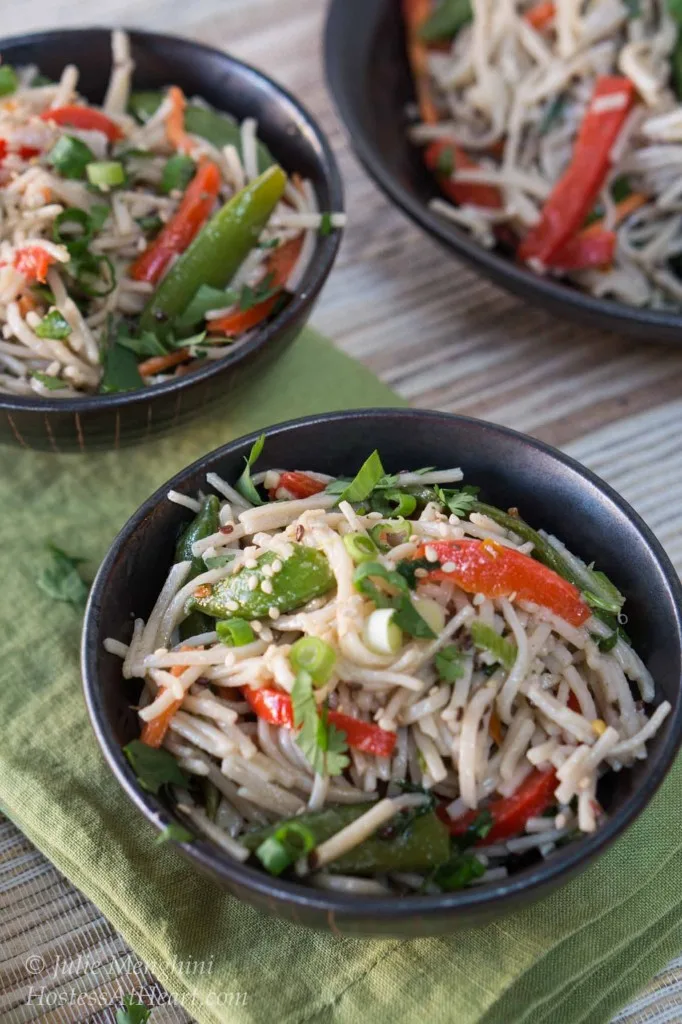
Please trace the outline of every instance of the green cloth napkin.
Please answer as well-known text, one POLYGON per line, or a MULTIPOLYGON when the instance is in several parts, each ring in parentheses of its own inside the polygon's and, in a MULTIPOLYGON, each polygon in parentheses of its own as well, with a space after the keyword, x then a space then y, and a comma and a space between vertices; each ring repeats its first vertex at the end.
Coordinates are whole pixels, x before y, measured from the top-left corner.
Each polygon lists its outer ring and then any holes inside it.
POLYGON ((363 941, 333 937, 262 916, 197 875, 173 847, 154 847, 154 832, 124 796, 106 768, 88 724, 81 694, 78 661, 80 616, 68 605, 51 602, 34 584, 41 545, 48 539, 88 559, 93 571, 117 529, 151 491, 192 459, 236 436, 291 416, 328 409, 397 404, 397 398, 360 366, 347 359, 309 330, 256 385, 226 408, 144 448, 104 454, 51 456, 7 449, 0 452, 0 506, 3 512, 3 548, 0 713, 0 802, 26 835, 100 908, 165 985, 202 1024, 287 1024, 449 1022, 456 1024, 601 1024, 682 947, 682 919, 677 905, 682 887, 682 838, 678 821, 679 764, 646 814, 594 867, 548 899, 486 928, 443 939, 363 941), (213 965, 204 976, 182 970, 189 960, 213 965))

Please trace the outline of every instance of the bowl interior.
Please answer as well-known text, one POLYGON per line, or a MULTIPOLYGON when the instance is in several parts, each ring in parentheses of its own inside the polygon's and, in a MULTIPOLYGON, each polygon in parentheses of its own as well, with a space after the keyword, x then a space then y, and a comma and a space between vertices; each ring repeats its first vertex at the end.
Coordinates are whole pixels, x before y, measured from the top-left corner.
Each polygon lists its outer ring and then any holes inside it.
POLYGON ((430 199, 443 197, 431 173, 425 168, 420 151, 407 137, 408 107, 415 105, 415 92, 407 54, 400 5, 392 0, 332 0, 326 29, 325 56, 329 84, 353 145, 365 167, 394 203, 434 237, 501 286, 533 302, 587 324, 636 336, 643 340, 682 344, 682 314, 634 308, 609 299, 597 299, 562 281, 538 275, 514 261, 508 250, 501 246, 489 251, 474 241, 470 234, 427 208, 430 199))
MULTIPOLYGON (((608 821, 598 833, 562 850, 543 864, 523 870, 504 882, 435 898, 436 905, 460 908, 501 899, 581 864, 622 830, 648 800, 669 767, 682 730, 680 584, 661 547, 641 521, 615 493, 575 463, 546 446, 504 428, 469 419, 419 411, 363 411, 298 421, 270 429, 259 467, 310 468, 335 474, 352 474, 375 446, 389 472, 426 465, 461 466, 467 482, 479 485, 486 500, 504 507, 515 505, 530 523, 556 533, 572 551, 607 572, 626 595, 630 633, 636 648, 656 680, 657 700, 668 699, 675 709, 649 746, 649 759, 611 778, 608 821)), ((205 485, 205 473, 213 470, 234 483, 254 436, 217 450, 184 471, 152 496, 120 533, 95 580, 84 626, 83 663, 86 693, 93 724, 110 765, 134 801, 155 824, 164 819, 164 810, 156 799, 140 791, 119 747, 138 734, 136 717, 129 707, 139 694, 139 683, 122 684, 120 659, 103 651, 102 642, 106 637, 129 639, 133 615, 147 618, 171 564, 176 538, 191 513, 164 498, 169 486, 191 495, 205 485)), ((352 897, 316 893, 295 884, 271 879, 248 867, 234 864, 216 849, 197 842, 185 850, 226 882, 237 877, 247 888, 264 888, 283 899, 316 900, 333 907, 354 905, 352 897)), ((417 900, 427 908, 435 904, 432 896, 384 901, 395 915, 409 915, 417 900)))
MULTIPOLYGON (((256 118, 259 136, 288 173, 297 172, 310 181, 321 210, 343 210, 342 185, 333 154, 318 125, 289 93, 265 75, 218 50, 183 38, 129 29, 132 56, 134 61, 133 90, 160 89, 173 83, 180 86, 188 98, 199 97, 240 121, 247 117, 256 118)), ((318 234, 315 251, 296 295, 281 312, 220 360, 211 361, 184 377, 125 394, 84 396, 71 401, 17 396, 0 396, 0 405, 19 410, 86 412, 104 407, 146 403, 153 398, 189 388, 250 357, 280 331, 301 320, 329 273, 341 240, 339 230, 325 236, 318 234)), ((57 80, 68 63, 79 68, 78 91, 94 103, 103 101, 111 69, 111 30, 105 27, 48 31, 0 41, 0 53, 4 61, 17 65, 34 64, 46 75, 57 80)))

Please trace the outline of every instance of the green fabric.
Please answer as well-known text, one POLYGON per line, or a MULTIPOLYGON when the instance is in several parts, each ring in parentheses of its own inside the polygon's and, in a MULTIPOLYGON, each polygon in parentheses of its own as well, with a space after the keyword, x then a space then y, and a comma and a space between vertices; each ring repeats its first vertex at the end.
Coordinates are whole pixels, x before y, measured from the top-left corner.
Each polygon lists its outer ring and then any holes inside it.
POLYGON ((677 906, 682 884, 682 845, 677 808, 681 768, 677 766, 647 813, 597 865, 550 898, 486 928, 445 939, 365 942, 316 933, 263 917, 196 875, 173 848, 153 846, 154 833, 112 780, 91 733, 81 695, 78 664, 79 616, 70 606, 49 601, 34 585, 40 546, 47 538, 96 565, 122 522, 156 486, 195 457, 237 435, 294 415, 341 407, 396 404, 396 398, 365 371, 308 331, 260 382, 222 414, 214 413, 169 438, 114 454, 54 456, 7 450, 0 453, 0 506, 4 512, 0 716, 0 802, 29 838, 103 911, 164 984, 203 1024, 317 1024, 362 1022, 488 1024, 601 1024, 682 946, 682 920, 677 906), (181 968, 189 960, 209 965, 203 976, 181 968))

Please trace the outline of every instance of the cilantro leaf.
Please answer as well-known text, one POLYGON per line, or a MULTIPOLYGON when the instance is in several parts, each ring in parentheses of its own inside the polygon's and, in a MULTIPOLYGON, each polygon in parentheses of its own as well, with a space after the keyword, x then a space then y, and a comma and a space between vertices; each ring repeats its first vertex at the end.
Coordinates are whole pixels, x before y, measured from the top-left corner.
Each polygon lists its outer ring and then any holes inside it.
POLYGON ((339 775, 350 762, 346 754, 347 747, 345 734, 328 721, 328 713, 325 707, 319 714, 313 694, 313 680, 308 672, 300 671, 296 677, 291 694, 294 722, 294 726, 300 729, 295 740, 316 773, 331 776, 339 775))
POLYGON ((41 590, 54 600, 68 603, 77 608, 83 608, 86 603, 89 587, 79 574, 78 567, 85 559, 70 555, 52 543, 48 543, 46 547, 50 557, 50 562, 39 574, 36 581, 41 590))
POLYGON ((67 382, 58 377, 50 375, 38 371, 34 371, 31 375, 34 379, 38 380, 44 386, 50 390, 60 390, 65 388, 68 386, 67 382))
POLYGON ((136 1000, 134 996, 126 995, 123 998, 123 1007, 117 1010, 116 1015, 116 1020, 117 1024, 146 1024, 151 1014, 151 1009, 140 1003, 136 1000))
POLYGON ((399 561, 396 566, 396 571, 401 574, 406 581, 410 589, 414 590, 417 587, 418 579, 415 572, 419 569, 433 570, 441 568, 441 562, 432 562, 425 558, 418 559, 404 559, 399 561))
POLYGON ((485 809, 478 814, 467 828, 464 833, 454 838, 453 841, 457 848, 462 851, 474 845, 480 840, 486 838, 494 824, 494 820, 490 811, 485 809))
POLYGON ((247 284, 243 285, 239 298, 238 303, 240 311, 247 311, 277 294, 281 289, 275 283, 275 274, 271 272, 264 276, 258 284, 252 287, 247 284))
POLYGON ((171 784, 181 786, 187 786, 188 780, 186 773, 182 770, 172 754, 165 750, 151 747, 135 738, 122 749, 143 789, 156 795, 163 786, 171 784))
POLYGON ((453 683, 464 675, 464 657, 457 647, 453 644, 445 647, 435 655, 435 667, 442 682, 453 683))
POLYGON ((354 584, 357 590, 373 601, 377 608, 395 608, 393 620, 403 631, 417 638, 426 639, 434 639, 436 635, 414 606, 411 600, 408 582, 400 572, 387 570, 379 562, 365 562, 356 568, 354 576, 354 584), (379 587, 375 581, 378 577, 384 581, 397 592, 391 593, 379 587))
POLYGON ((462 888, 484 875, 486 868, 475 855, 467 853, 458 853, 437 869, 432 877, 433 882, 444 892, 451 892, 462 888))
POLYGON ((259 438, 253 444, 248 457, 245 459, 246 465, 243 472, 235 486, 237 491, 252 504, 260 506, 265 503, 260 497, 251 478, 251 468, 260 456, 264 447, 265 439, 265 434, 261 434, 259 438))
POLYGON ((469 514, 475 507, 479 488, 468 485, 458 490, 444 490, 436 485, 434 489, 439 501, 449 509, 451 513, 461 518, 469 514))
POLYGON ((53 309, 45 315, 41 321, 35 328, 35 332, 38 337, 56 340, 63 340, 69 337, 72 332, 72 328, 63 316, 58 309, 53 309))
POLYGON ((177 822, 169 822, 157 837, 155 841, 155 845, 160 845, 172 840, 179 842, 190 842, 194 840, 194 835, 177 822))
POLYGON ((168 350, 152 331, 145 331, 137 338, 125 334, 123 330, 120 330, 116 338, 116 344, 124 347, 139 356, 145 357, 163 356, 167 354, 168 350))

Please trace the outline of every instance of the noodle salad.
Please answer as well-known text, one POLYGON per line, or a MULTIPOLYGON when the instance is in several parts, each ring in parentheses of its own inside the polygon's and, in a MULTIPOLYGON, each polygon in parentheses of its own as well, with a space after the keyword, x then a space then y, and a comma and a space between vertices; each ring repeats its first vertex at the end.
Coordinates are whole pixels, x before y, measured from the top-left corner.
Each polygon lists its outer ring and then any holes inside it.
POLYGON ((112 32, 113 68, 102 107, 93 106, 77 94, 79 68, 69 64, 56 84, 43 78, 36 67, 0 67, 0 391, 54 398, 125 392, 166 381, 228 354, 236 340, 242 340, 285 306, 298 289, 314 254, 318 234, 326 234, 344 225, 345 215, 320 211, 311 181, 283 172, 259 138, 257 121, 248 117, 239 125, 198 98, 187 99, 176 84, 161 92, 130 92, 134 68, 126 33, 112 32))
POLYGON ((654 706, 654 682, 625 633, 624 598, 604 574, 583 563, 556 538, 529 526, 517 512, 487 505, 456 469, 385 473, 378 452, 372 453, 351 481, 311 471, 272 470, 251 474, 265 441, 258 439, 235 486, 212 472, 205 476, 210 492, 193 498, 171 490, 167 497, 195 514, 178 539, 174 563, 147 621, 136 618, 130 643, 107 637, 104 648, 122 659, 122 676, 145 680, 138 708, 142 734, 123 748, 143 789, 168 796, 184 824, 168 825, 163 837, 188 841, 206 836, 234 858, 324 889, 369 895, 444 892, 499 878, 599 827, 606 815, 599 801, 599 779, 647 756, 646 745, 671 710, 667 701, 654 706))
POLYGON ((677 309, 682 300, 682 6, 675 0, 401 0, 418 103, 418 122, 409 127, 410 140, 423 148, 423 157, 445 197, 431 200, 431 209, 469 231, 484 247, 499 247, 538 273, 568 278, 585 292, 640 307, 677 309))

